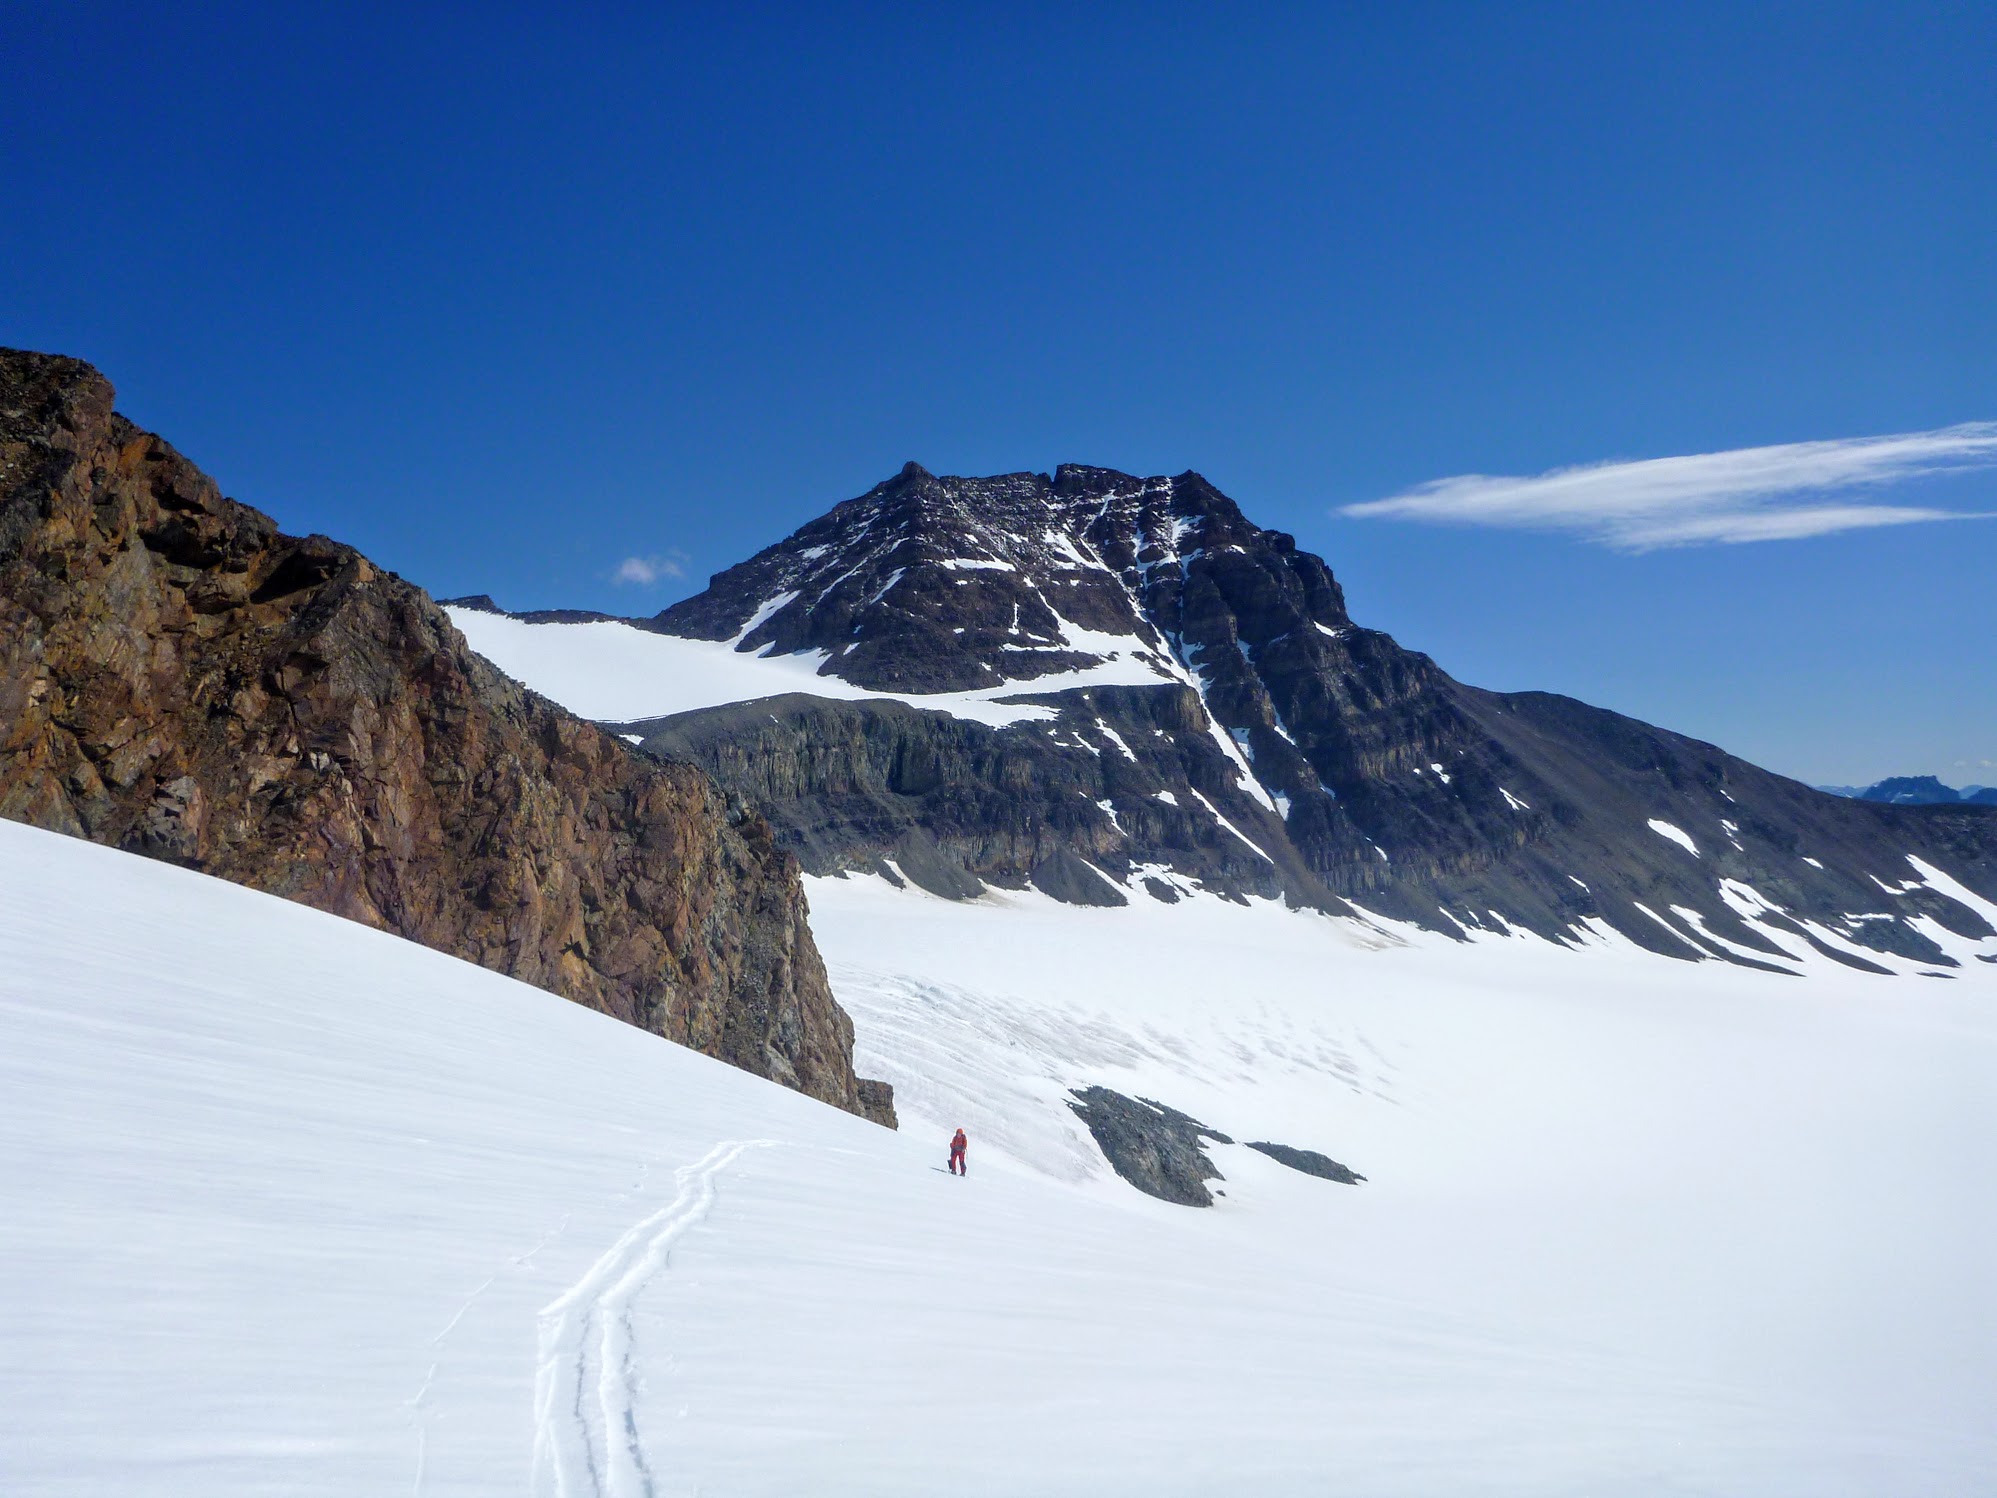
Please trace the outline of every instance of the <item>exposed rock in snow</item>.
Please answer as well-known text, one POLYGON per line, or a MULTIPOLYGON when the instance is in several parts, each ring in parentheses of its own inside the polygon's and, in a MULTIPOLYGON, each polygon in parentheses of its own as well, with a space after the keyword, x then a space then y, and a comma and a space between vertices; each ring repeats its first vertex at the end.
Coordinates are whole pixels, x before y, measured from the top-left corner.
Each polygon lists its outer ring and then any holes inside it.
POLYGON ((1359 1184, 1368 1179, 1335 1160, 1319 1152, 1268 1142, 1247 1141, 1247 1147, 1265 1154, 1293 1169, 1328 1180, 1345 1184, 1359 1184))
POLYGON ((1230 1145, 1235 1141, 1181 1112, 1148 1099, 1132 1099, 1101 1085, 1075 1090, 1069 1106, 1081 1117, 1117 1174, 1138 1189, 1166 1201, 1189 1206, 1211 1206, 1214 1198, 1205 1183, 1222 1175, 1202 1150, 1202 1139, 1230 1145))

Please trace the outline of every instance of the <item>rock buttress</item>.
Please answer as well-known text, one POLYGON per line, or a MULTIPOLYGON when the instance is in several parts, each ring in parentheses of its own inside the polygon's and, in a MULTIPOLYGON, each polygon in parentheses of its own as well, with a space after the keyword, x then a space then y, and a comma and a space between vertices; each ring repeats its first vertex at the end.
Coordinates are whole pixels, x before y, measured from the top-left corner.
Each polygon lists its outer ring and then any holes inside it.
POLYGON ((0 815, 173 862, 377 927, 540 986, 848 1110, 892 1123, 891 1100, 853 1075, 851 1021, 835 1002, 811 934, 796 865, 764 824, 692 766, 655 762, 512 682, 475 655, 426 594, 328 538, 285 536, 266 515, 231 500, 169 445, 114 413, 112 387, 88 365, 57 357, 0 350, 0 815))

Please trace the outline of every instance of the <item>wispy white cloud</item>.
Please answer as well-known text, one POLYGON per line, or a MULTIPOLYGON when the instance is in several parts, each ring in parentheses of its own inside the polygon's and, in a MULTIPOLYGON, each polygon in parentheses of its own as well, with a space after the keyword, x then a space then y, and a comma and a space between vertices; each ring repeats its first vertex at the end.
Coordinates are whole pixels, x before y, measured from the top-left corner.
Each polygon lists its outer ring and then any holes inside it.
POLYGON ((612 574, 612 582, 624 585, 651 586, 665 580, 685 578, 687 558, 684 553, 673 551, 665 554, 629 556, 622 561, 612 574))
POLYGON ((1774 445, 1704 454, 1569 467, 1533 476, 1464 475, 1431 481, 1389 498, 1344 506, 1344 515, 1569 532, 1621 549, 1639 551, 1675 546, 1793 539, 1853 529, 1991 516, 1958 510, 1870 502, 1863 494, 1920 477, 1997 466, 1997 422, 1979 422, 1919 433, 1774 445))

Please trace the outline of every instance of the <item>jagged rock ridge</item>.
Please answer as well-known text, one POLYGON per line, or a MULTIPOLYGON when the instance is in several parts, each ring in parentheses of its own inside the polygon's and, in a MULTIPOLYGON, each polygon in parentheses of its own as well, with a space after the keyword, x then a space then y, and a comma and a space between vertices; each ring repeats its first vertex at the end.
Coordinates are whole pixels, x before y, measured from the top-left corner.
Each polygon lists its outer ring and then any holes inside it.
POLYGON ((534 983, 847 1109, 892 1121, 887 1090, 853 1076, 850 1021, 834 1001, 809 930, 795 863, 763 820, 689 764, 660 764, 508 680, 473 652, 427 595, 325 537, 287 537, 264 514, 234 502, 166 443, 115 414, 111 386, 90 367, 70 359, 0 350, 0 815, 182 864, 375 926, 534 983))
POLYGON ((1334 911, 1356 906, 1448 930, 1521 928, 1563 941, 1603 925, 1661 953, 1783 967, 1796 942, 1857 967, 1886 952, 1945 971, 1960 966, 1936 935, 1991 940, 1991 923, 1909 866, 1913 854, 1987 898, 1997 894, 1997 811, 1977 806, 1881 806, 1831 798, 1699 742, 1550 693, 1490 693, 1454 681, 1430 659, 1352 621, 1331 570, 1284 534, 1260 529, 1199 475, 1145 478, 1084 466, 983 479, 941 478, 913 465, 735 568, 644 626, 683 638, 731 642, 745 656, 815 652, 821 674, 906 701, 831 702, 800 695, 622 725, 660 751, 695 759, 765 810, 812 871, 884 867, 948 895, 1031 881, 1064 898, 1115 904, 1141 890, 1168 900, 1196 885, 1230 895, 1267 894, 1334 911), (995 724, 953 708, 972 699, 1038 706, 1040 717, 995 724))

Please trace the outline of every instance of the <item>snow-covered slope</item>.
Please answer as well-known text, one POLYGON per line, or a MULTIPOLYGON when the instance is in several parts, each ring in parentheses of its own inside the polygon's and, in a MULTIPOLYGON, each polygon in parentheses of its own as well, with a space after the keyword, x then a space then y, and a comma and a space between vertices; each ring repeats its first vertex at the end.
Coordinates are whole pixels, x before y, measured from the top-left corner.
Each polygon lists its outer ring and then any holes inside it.
POLYGON ((992 687, 952 692, 912 694, 870 689, 820 671, 827 659, 823 652, 758 653, 739 651, 740 640, 706 641, 659 633, 614 620, 548 624, 452 605, 446 610, 474 648, 517 679, 550 693, 579 715, 606 722, 644 720, 794 692, 843 701, 900 701, 1000 728, 1018 722, 1053 720, 1056 710, 1021 699, 1025 694, 1080 687, 1155 683, 1167 679, 1142 662, 1119 657, 1027 686, 1007 681, 992 687))
POLYGON ((1689 970, 1610 943, 1575 955, 1526 941, 1378 943, 1348 922, 1204 899, 1097 912, 1014 894, 955 904, 861 879, 814 882, 815 923, 868 1064, 902 1085, 899 1136, 502 977, 274 898, 9 823, 0 823, 0 1284, 0 1490, 12 1494, 1322 1494, 1959 1494, 1997 1485, 1986 1403, 1997 1374, 1997 1300, 1986 1258, 1997 1217, 1987 1146, 1997 1115, 1997 1013, 1984 972, 1955 983, 1895 983, 1838 970, 1802 982, 1713 965, 1689 970), (1057 1098, 1090 1079, 1159 1098, 1235 1135, 1330 1151, 1371 1178, 1343 1188, 1220 1145, 1224 1197, 1206 1213, 1155 1203, 1111 1178, 1057 1098), (941 1172, 942 1127, 964 1122, 973 1135, 971 1178, 941 1172))

